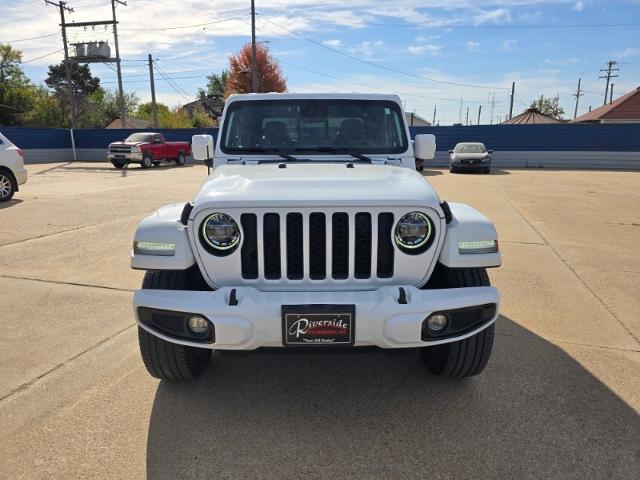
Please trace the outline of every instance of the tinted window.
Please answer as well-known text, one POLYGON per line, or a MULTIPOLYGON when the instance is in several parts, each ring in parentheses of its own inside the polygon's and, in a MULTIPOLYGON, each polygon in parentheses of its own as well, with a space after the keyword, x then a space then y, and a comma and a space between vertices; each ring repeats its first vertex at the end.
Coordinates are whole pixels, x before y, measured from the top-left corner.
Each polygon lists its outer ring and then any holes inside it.
POLYGON ((487 148, 482 144, 460 144, 455 147, 455 153, 485 153, 487 148))
POLYGON ((232 103, 227 112, 222 133, 221 147, 224 152, 243 152, 252 153, 250 149, 269 148, 290 151, 302 151, 313 154, 316 148, 319 154, 325 148, 344 148, 363 153, 401 153, 407 150, 407 139, 401 112, 398 104, 388 101, 338 100, 268 100, 266 101, 241 101, 232 103))
POLYGON ((152 135, 140 133, 134 133, 129 136, 125 141, 128 142, 143 142, 147 143, 152 141, 152 135))

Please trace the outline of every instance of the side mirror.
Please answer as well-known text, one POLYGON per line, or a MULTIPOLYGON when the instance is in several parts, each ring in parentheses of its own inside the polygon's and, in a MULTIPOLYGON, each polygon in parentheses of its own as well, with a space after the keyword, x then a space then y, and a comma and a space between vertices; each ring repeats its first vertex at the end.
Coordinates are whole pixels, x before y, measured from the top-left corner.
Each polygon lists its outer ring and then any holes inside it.
POLYGON ((488 150, 488 153, 491 154, 495 151, 493 150, 488 150))
POLYGON ((449 155, 450 154, 453 154, 455 152, 452 150, 448 150, 449 155))
POLYGON ((214 148, 213 137, 210 135, 193 135, 192 138, 192 153, 194 160, 203 161, 207 161, 212 159, 214 154, 214 148))
POLYGON ((430 160, 434 158, 436 149, 436 140, 435 135, 431 134, 419 134, 414 137, 414 154, 415 158, 422 160, 430 160))
POLYGON ((161 143, 161 140, 156 138, 155 140, 154 138, 154 143, 161 143))

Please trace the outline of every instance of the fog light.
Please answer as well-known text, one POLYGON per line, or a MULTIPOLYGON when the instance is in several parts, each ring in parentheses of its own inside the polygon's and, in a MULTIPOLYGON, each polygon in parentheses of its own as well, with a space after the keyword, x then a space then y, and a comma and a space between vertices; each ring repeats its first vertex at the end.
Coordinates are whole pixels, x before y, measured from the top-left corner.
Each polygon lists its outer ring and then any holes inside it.
POLYGON ((195 333, 199 334, 203 333, 207 331, 209 327, 208 321, 201 317, 197 316, 193 316, 188 319, 188 325, 190 330, 195 333))
POLYGON ((448 319, 444 314, 435 314, 430 317, 427 321, 427 325, 428 329, 434 332, 439 332, 443 330, 447 325, 448 319))

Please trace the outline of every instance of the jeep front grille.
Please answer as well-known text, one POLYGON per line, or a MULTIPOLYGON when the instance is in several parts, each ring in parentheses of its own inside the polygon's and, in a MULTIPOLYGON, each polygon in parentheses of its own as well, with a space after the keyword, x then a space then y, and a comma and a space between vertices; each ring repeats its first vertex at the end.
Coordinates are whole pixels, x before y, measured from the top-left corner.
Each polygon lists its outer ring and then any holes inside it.
POLYGON ((391 278, 394 272, 394 249, 391 239, 394 215, 390 212, 383 212, 373 215, 368 212, 313 212, 305 214, 299 212, 277 213, 268 212, 262 215, 261 221, 255 213, 244 213, 239 217, 244 236, 241 252, 241 274, 243 279, 250 280, 262 277, 267 280, 279 280, 285 277, 289 280, 325 280, 368 279, 374 276, 381 278, 391 278), (259 224, 263 230, 260 239, 259 224))

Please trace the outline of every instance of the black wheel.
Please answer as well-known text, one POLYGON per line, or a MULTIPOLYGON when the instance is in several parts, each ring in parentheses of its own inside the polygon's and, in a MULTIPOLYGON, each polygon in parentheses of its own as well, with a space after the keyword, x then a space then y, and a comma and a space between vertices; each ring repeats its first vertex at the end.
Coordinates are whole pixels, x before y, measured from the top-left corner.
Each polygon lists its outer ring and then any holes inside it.
MULTIPOLYGON (((482 372, 486 366, 491 355, 494 336, 494 326, 493 324, 480 332, 463 340, 434 346, 420 348, 420 355, 427 368, 434 374, 439 376, 460 378, 473 376, 482 372)), ((456 288, 480 286, 490 286, 490 281, 485 268, 468 268, 466 269, 447 269, 442 273, 443 279, 449 288, 456 288)))
POLYGON ((151 155, 152 154, 145 154, 142 159, 141 164, 141 168, 145 169, 149 168, 153 165, 153 161, 151 155))
POLYGON ((13 196, 17 188, 16 181, 12 173, 6 170, 0 170, 0 202, 5 202, 10 200, 13 196))
POLYGON ((112 162, 112 164, 116 169, 123 169, 125 165, 125 163, 123 162, 116 161, 112 162))
POLYGON ((450 173, 455 173, 456 171, 454 167, 450 167, 450 170, 449 168, 450 173))
POLYGON ((490 168, 486 168, 483 172, 485 174, 489 174, 490 172, 490 168))
POLYGON ((175 161, 178 166, 184 166, 186 161, 185 156, 183 152, 179 152, 177 157, 175 161))
MULTIPOLYGON (((190 347, 172 343, 159 338, 138 326, 139 347, 144 364, 150 375, 163 380, 173 381, 191 379, 199 376, 205 371, 212 357, 212 349, 190 347)), ((182 290, 188 289, 194 283, 189 270, 185 271, 151 271, 146 273, 143 282, 142 289, 182 290)))

